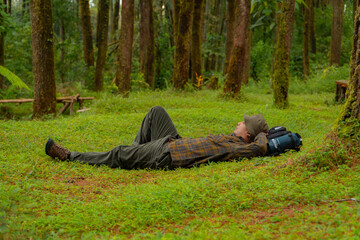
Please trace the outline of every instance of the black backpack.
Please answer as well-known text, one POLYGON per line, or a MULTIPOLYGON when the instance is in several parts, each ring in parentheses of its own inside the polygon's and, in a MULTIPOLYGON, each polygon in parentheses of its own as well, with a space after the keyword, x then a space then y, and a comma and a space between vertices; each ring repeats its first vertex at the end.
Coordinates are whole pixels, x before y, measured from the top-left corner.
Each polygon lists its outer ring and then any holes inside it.
POLYGON ((291 131, 287 131, 285 127, 280 126, 276 126, 276 127, 271 128, 267 137, 268 141, 267 147, 267 151, 266 155, 269 156, 276 156, 287 151, 291 149, 298 151, 299 151, 301 146, 302 146, 302 140, 301 136, 297 133, 292 133, 291 131))

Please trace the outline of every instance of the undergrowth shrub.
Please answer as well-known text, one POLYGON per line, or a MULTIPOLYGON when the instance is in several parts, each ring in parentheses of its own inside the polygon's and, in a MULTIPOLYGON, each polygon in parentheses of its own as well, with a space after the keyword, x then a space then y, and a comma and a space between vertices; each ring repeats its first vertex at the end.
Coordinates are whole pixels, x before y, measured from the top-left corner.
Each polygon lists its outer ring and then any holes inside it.
POLYGON ((349 137, 345 137, 338 133, 332 131, 328 136, 324 142, 317 148, 300 158, 299 162, 309 168, 309 170, 315 171, 322 170, 335 170, 343 165, 347 165, 348 167, 352 167, 356 166, 360 163, 360 159, 359 140, 349 137))

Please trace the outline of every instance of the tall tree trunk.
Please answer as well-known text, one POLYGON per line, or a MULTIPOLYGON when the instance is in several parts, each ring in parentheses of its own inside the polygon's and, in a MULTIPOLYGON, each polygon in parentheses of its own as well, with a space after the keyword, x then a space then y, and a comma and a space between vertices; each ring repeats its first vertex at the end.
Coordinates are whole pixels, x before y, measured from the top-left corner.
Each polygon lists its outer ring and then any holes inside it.
POLYGON ((122 2, 121 17, 122 21, 121 22, 121 26, 119 40, 119 46, 118 59, 116 65, 116 79, 115 81, 120 93, 125 97, 129 97, 130 85, 131 64, 132 56, 133 35, 134 27, 134 0, 123 0, 122 2))
POLYGON ((342 30, 343 12, 344 4, 343 0, 333 0, 333 18, 331 36, 330 57, 330 65, 340 65, 341 53, 341 46, 342 30))
POLYGON ((115 0, 115 4, 113 14, 112 22, 111 35, 113 40, 116 40, 117 38, 117 34, 116 34, 118 30, 120 11, 120 2, 119 0, 115 0))
POLYGON ((310 35, 311 49, 311 53, 316 54, 317 50, 316 45, 315 25, 315 4, 314 0, 311 0, 312 4, 310 8, 310 35))
MULTIPOLYGON (((173 28, 173 32, 174 46, 177 46, 178 31, 179 21, 179 14, 181 7, 181 0, 173 0, 173 6, 172 10, 173 14, 172 20, 173 18, 173 25, 172 23, 173 28)), ((175 58, 176 50, 175 52, 174 50, 174 60, 175 58)))
MULTIPOLYGON (((357 131, 359 131, 360 113, 360 57, 359 53, 360 39, 360 13, 359 0, 353 0, 356 1, 354 11, 355 11, 354 24, 354 31, 352 52, 351 63, 350 76, 350 80, 348 84, 348 88, 346 94, 346 101, 341 111, 339 116, 338 123, 342 124, 342 122, 347 121, 347 124, 352 124, 357 125, 357 131), (351 121, 354 119, 358 121, 351 121)), ((351 128, 343 128, 343 131, 350 131, 346 134, 350 134, 351 128)), ((356 133, 359 134, 359 132, 356 133)))
POLYGON ((202 76, 202 67, 201 54, 202 34, 203 12, 203 0, 195 0, 194 3, 194 9, 192 27, 191 55, 192 73, 191 77, 193 85, 197 83, 197 75, 198 77, 202 76))
POLYGON ((192 27, 192 18, 193 12, 194 0, 180 0, 180 8, 178 14, 174 15, 178 18, 177 27, 174 32, 175 38, 175 51, 174 68, 173 77, 174 87, 177 89, 184 89, 186 84, 188 81, 189 67, 190 47, 192 27))
POLYGON ((89 0, 80 0, 79 4, 80 6, 80 14, 82 26, 83 49, 84 53, 84 59, 87 67, 95 66, 94 65, 94 54, 92 38, 91 18, 89 4, 89 0))
POLYGON ((54 64, 54 35, 52 17, 52 9, 51 0, 31 0, 30 3, 32 36, 33 65, 34 87, 33 117, 37 118, 45 114, 56 114, 56 90, 54 64))
POLYGON ((226 52, 225 61, 224 74, 226 74, 232 51, 233 47, 234 34, 235 14, 235 0, 227 0, 227 8, 226 21, 227 25, 226 42, 226 52))
POLYGON ((8 2, 8 7, 7 12, 10 16, 11 15, 12 9, 12 0, 7 0, 8 2))
POLYGON ((235 12, 234 35, 233 47, 227 72, 227 76, 224 88, 224 93, 230 95, 230 97, 237 97, 240 91, 244 68, 245 60, 245 55, 247 44, 249 23, 249 19, 251 3, 251 0, 236 0, 235 3, 236 8, 235 12))
POLYGON ((312 5, 312 0, 305 0, 306 5, 304 9, 304 23, 303 48, 303 68, 304 78, 307 80, 310 74, 310 60, 309 53, 310 37, 311 27, 310 20, 311 22, 310 16, 311 14, 310 13, 312 5))
POLYGON ((98 54, 96 63, 95 72, 95 79, 94 90, 97 91, 101 91, 103 88, 103 82, 104 72, 106 61, 107 44, 108 34, 109 11, 109 0, 101 0, 99 3, 98 14, 97 18, 96 41, 98 50, 98 54))
POLYGON ((109 0, 109 25, 108 23, 109 27, 108 25, 109 30, 109 34, 108 39, 110 39, 111 41, 113 33, 112 32, 112 28, 114 16, 114 7, 113 0, 109 0))
POLYGON ((273 89, 274 103, 276 107, 281 108, 286 108, 288 105, 288 99, 289 77, 289 59, 293 29, 294 14, 295 0, 284 0, 277 5, 280 11, 276 14, 277 28, 277 46, 275 56, 275 66, 273 80, 273 89))
MULTIPOLYGON (((3 66, 4 66, 4 42, 5 34, 6 33, 2 32, 0 34, 0 65, 3 66)), ((0 90, 3 89, 4 89, 4 78, 1 74, 0 76, 0 90)), ((4 16, 1 16, 0 14, 0 26, 2 25, 4 16)), ((3 4, 7 3, 6 2, 6 0, 2 0, 3 4)))
MULTIPOLYGON (((247 85, 249 81, 251 62, 251 56, 252 38, 252 32, 250 28, 248 26, 248 33, 246 41, 245 61, 245 62, 243 66, 244 70, 243 69, 242 84, 243 82, 246 86, 247 85)), ((248 24, 249 26, 251 21, 251 17, 249 14, 249 24, 248 24)))
MULTIPOLYGON (((4 35, 2 32, 0 35, 0 65, 3 66, 4 66, 4 35)), ((0 77, 0 90, 4 89, 4 78, 1 74, 0 77)))
MULTIPOLYGON (((63 22, 61 22, 59 34, 60 38, 60 42, 59 46, 60 50, 60 61, 63 65, 64 62, 65 56, 65 49, 64 45, 65 39, 65 26, 63 22)), ((60 80, 63 84, 65 81, 65 73, 63 68, 61 68, 59 69, 60 73, 60 80)))
POLYGON ((140 0, 140 59, 141 71, 143 74, 145 82, 148 83, 151 88, 154 88, 155 78, 155 51, 154 30, 153 11, 152 0, 140 0))

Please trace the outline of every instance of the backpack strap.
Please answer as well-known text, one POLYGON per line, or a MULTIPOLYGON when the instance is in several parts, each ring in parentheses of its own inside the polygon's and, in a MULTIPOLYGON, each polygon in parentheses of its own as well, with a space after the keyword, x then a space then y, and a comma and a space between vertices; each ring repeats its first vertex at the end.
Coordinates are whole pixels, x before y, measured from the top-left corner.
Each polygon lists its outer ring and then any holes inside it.
POLYGON ((292 146, 293 147, 295 147, 295 141, 291 132, 288 133, 288 134, 291 140, 292 146))

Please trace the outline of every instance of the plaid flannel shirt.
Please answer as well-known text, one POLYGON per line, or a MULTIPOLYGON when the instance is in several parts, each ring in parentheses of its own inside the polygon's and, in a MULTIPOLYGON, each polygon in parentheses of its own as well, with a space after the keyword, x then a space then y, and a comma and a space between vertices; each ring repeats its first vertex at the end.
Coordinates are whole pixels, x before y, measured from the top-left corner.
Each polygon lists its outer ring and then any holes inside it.
POLYGON ((185 168, 194 166, 209 162, 227 161, 240 158, 248 158, 265 155, 267 148, 267 139, 265 133, 259 133, 251 144, 247 144, 243 138, 235 136, 234 134, 226 135, 222 134, 218 135, 211 135, 201 138, 187 138, 171 139, 168 145, 172 160, 172 167, 176 168, 181 167, 185 168))

